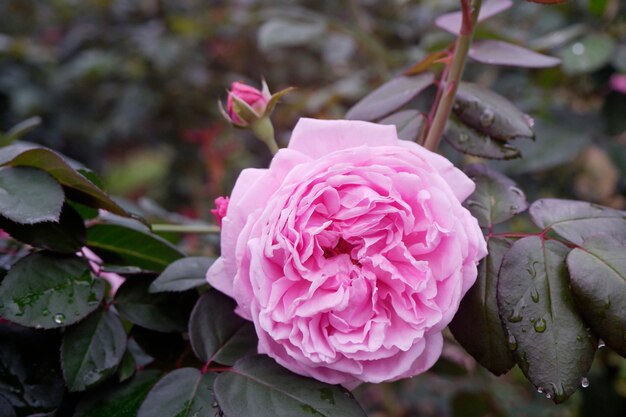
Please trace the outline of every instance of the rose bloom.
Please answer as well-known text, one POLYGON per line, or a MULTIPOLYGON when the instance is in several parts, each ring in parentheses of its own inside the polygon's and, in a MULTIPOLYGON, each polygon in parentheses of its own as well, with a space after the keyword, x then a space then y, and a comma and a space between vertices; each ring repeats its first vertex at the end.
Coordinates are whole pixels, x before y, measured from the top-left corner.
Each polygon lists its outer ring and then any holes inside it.
POLYGON ((260 116, 263 114, 267 106, 269 100, 271 96, 266 94, 255 88, 239 82, 233 82, 231 86, 231 90, 228 95, 226 111, 232 122, 235 124, 243 126, 248 125, 235 111, 233 107, 233 96, 235 96, 246 103, 260 116))
POLYGON ((478 261, 486 255, 486 245, 477 221, 460 203, 474 191, 474 183, 446 159, 414 143, 398 139, 395 127, 355 121, 323 121, 302 118, 295 128, 288 148, 279 150, 268 169, 245 169, 238 178, 222 223, 221 254, 206 276, 213 286, 236 300, 238 314, 254 322, 259 339, 258 350, 294 372, 326 382, 353 386, 361 382, 383 382, 413 376, 430 368, 440 356, 443 342, 442 331, 453 318, 462 297, 476 280, 478 261))

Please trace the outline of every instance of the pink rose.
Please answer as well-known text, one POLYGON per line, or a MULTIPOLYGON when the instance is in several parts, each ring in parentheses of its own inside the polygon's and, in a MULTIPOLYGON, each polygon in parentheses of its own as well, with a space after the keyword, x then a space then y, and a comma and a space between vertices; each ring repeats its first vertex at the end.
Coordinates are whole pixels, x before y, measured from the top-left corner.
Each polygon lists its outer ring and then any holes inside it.
POLYGON ((390 381, 415 375, 429 369, 441 355, 443 341, 442 331, 453 318, 462 297, 475 281, 477 274, 476 264, 486 253, 486 245, 477 221, 460 203, 474 191, 474 183, 446 159, 411 142, 399 140, 394 127, 355 121, 324 121, 301 119, 294 130, 289 146, 276 154, 269 169, 246 169, 240 175, 232 193, 227 213, 222 222, 221 256, 208 272, 207 279, 213 286, 237 300, 239 315, 254 322, 259 339, 258 349, 292 371, 330 383, 353 385, 362 382, 390 381))
POLYGON ((248 123, 240 117, 237 111, 235 111, 233 101, 233 96, 244 102, 256 113, 258 117, 262 116, 267 106, 271 96, 268 92, 262 92, 255 88, 239 82, 233 82, 227 100, 226 112, 232 123, 241 126, 246 126, 248 123))
POLYGON ((215 204, 216 208, 210 210, 211 214, 215 217, 217 223, 221 228, 222 220, 226 215, 229 202, 230 198, 221 196, 215 199, 215 204))

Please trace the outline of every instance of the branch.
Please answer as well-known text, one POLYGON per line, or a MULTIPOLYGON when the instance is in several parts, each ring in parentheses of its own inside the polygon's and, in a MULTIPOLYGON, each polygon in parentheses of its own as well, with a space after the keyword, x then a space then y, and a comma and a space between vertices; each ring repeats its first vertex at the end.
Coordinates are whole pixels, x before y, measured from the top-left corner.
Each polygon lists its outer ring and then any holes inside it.
POLYGON ((459 84, 461 81, 471 43, 475 32, 475 28, 482 2, 482 0, 474 0, 472 5, 470 0, 461 0, 463 17, 461 30, 455 46, 454 53, 450 67, 449 72, 444 73, 445 80, 442 79, 443 87, 443 93, 439 101, 435 104, 436 108, 433 119, 424 142, 424 147, 434 152, 438 147, 447 122, 449 118, 459 84))

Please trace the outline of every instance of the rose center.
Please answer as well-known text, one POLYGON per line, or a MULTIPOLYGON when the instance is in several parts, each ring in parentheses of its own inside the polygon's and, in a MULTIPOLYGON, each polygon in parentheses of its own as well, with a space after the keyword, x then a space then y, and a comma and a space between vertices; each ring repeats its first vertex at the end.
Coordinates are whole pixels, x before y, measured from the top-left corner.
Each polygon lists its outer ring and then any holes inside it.
POLYGON ((359 262, 351 256, 352 250, 355 246, 342 238, 340 238, 334 248, 324 248, 324 258, 329 259, 335 257, 339 255, 344 254, 348 255, 354 265, 361 266, 359 262))

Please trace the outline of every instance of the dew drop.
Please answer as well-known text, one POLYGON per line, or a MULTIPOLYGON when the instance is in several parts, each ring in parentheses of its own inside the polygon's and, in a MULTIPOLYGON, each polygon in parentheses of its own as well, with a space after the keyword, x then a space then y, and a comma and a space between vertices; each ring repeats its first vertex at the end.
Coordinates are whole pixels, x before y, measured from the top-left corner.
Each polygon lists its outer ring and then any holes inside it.
POLYGON ((64 323, 66 318, 64 314, 60 313, 58 313, 53 316, 53 321, 57 324, 62 324, 64 323))
POLYGON ((538 393, 542 394, 544 391, 542 387, 538 387, 537 390, 538 393))
POLYGON ((585 388, 589 387, 589 381, 587 377, 583 377, 581 380, 581 387, 585 388))
POLYGON ((598 345, 598 349, 600 349, 606 346, 605 342, 601 339, 600 338, 598 345))
POLYGON ((217 408, 218 407, 218 403, 217 402, 213 402, 212 405, 212 407, 217 408))
POLYGON ((582 43, 578 42, 574 44, 571 49, 572 49, 573 54, 579 56, 584 54, 585 52, 585 47, 582 43))
POLYGON ((514 186, 510 186, 508 190, 509 192, 514 194, 518 197, 525 199, 526 197, 523 191, 517 187, 514 186))
POLYGON ((532 289, 530 294, 531 296, 532 301, 536 303, 539 302, 539 294, 537 290, 536 289, 532 289))
POLYGON ((515 312, 514 312, 508 317, 508 321, 514 323, 520 322, 522 320, 522 316, 515 312))
POLYGON ((543 333, 546 330, 547 326, 546 320, 542 318, 535 321, 534 326, 535 331, 539 333, 543 333))
POLYGON ((508 346, 511 351, 515 351, 517 348, 517 342, 514 336, 510 333, 509 332, 507 340, 508 346))
POLYGON ((460 143, 464 143, 468 141, 469 139, 469 135, 462 133, 461 135, 460 133, 459 139, 458 139, 460 143))
POLYGON ((47 308, 42 311, 42 316, 44 316, 44 317, 49 315, 50 313, 50 312, 47 308))
POLYGON ((545 394, 545 395, 547 399, 551 399, 552 397, 552 396, 549 392, 545 394))
POLYGON ((488 108, 486 108, 482 113, 479 118, 479 119, 481 126, 486 127, 492 126, 495 120, 495 116, 494 111, 488 108))

